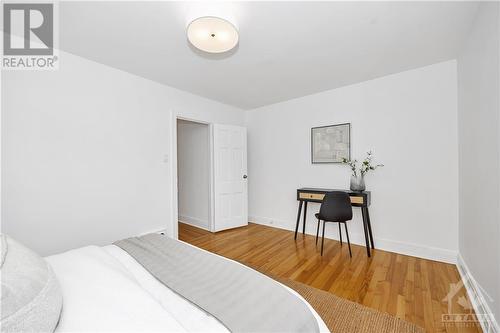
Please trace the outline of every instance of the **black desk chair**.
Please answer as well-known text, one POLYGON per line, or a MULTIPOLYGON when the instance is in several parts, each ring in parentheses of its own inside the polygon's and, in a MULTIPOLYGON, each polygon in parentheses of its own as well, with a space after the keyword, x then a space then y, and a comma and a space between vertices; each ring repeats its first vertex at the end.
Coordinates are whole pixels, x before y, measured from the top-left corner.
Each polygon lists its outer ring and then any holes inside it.
POLYGON ((326 194, 321 205, 319 213, 315 214, 316 218, 318 218, 317 232, 316 237, 316 244, 317 244, 320 225, 321 220, 323 220, 323 227, 321 247, 321 255, 323 255, 323 251, 325 228, 326 222, 338 222, 341 246, 342 244, 342 236, 340 223, 344 223, 350 255, 352 258, 352 255, 348 231, 346 222, 352 219, 352 215, 353 217, 351 202, 349 194, 345 192, 334 191, 326 193, 326 194))

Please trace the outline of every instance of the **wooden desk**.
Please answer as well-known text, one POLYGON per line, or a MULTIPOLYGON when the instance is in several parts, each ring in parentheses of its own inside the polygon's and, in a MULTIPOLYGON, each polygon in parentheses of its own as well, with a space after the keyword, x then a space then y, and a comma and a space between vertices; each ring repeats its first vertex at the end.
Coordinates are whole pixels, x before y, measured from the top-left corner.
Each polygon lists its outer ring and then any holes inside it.
POLYGON ((364 233, 368 258, 371 256, 370 247, 374 250, 374 244, 368 208, 371 202, 371 192, 369 191, 358 192, 354 191, 333 189, 315 188, 301 188, 297 190, 297 199, 299 203, 295 233, 295 238, 296 240, 303 204, 305 203, 304 207, 303 224, 303 234, 305 234, 305 230, 307 210, 307 206, 308 202, 322 203, 325 193, 333 191, 342 191, 348 193, 350 196, 352 207, 360 207, 362 212, 364 233))

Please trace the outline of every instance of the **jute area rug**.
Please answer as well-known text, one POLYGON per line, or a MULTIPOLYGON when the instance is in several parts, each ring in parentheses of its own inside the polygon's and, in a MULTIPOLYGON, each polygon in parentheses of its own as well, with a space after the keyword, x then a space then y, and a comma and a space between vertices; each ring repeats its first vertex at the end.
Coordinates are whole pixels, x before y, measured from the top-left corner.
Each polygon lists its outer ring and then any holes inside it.
POLYGON ((336 333, 425 333, 424 329, 414 324, 385 313, 375 310, 354 302, 344 299, 333 294, 286 278, 281 278, 252 267, 254 269, 274 279, 296 291, 312 306, 321 317, 331 332, 336 333))

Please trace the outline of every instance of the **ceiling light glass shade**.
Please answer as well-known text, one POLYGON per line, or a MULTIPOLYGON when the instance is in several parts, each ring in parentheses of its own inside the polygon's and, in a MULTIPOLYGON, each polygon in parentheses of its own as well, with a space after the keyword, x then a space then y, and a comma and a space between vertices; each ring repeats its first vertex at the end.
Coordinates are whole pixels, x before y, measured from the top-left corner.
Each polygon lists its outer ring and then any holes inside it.
POLYGON ((187 36, 190 43, 200 50, 211 53, 221 53, 226 52, 234 48, 238 44, 239 36, 238 32, 234 25, 224 19, 216 17, 201 17, 192 21, 187 28, 187 36))

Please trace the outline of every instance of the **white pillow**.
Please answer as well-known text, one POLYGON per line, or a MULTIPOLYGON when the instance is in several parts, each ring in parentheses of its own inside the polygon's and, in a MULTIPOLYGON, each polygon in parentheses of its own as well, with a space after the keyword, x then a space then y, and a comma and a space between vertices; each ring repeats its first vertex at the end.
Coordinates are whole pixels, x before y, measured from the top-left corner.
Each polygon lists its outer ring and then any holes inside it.
POLYGON ((0 262, 1 286, 1 332, 53 332, 58 323, 62 307, 62 294, 54 273, 46 261, 37 254, 5 235, 0 235, 1 249, 0 262))

